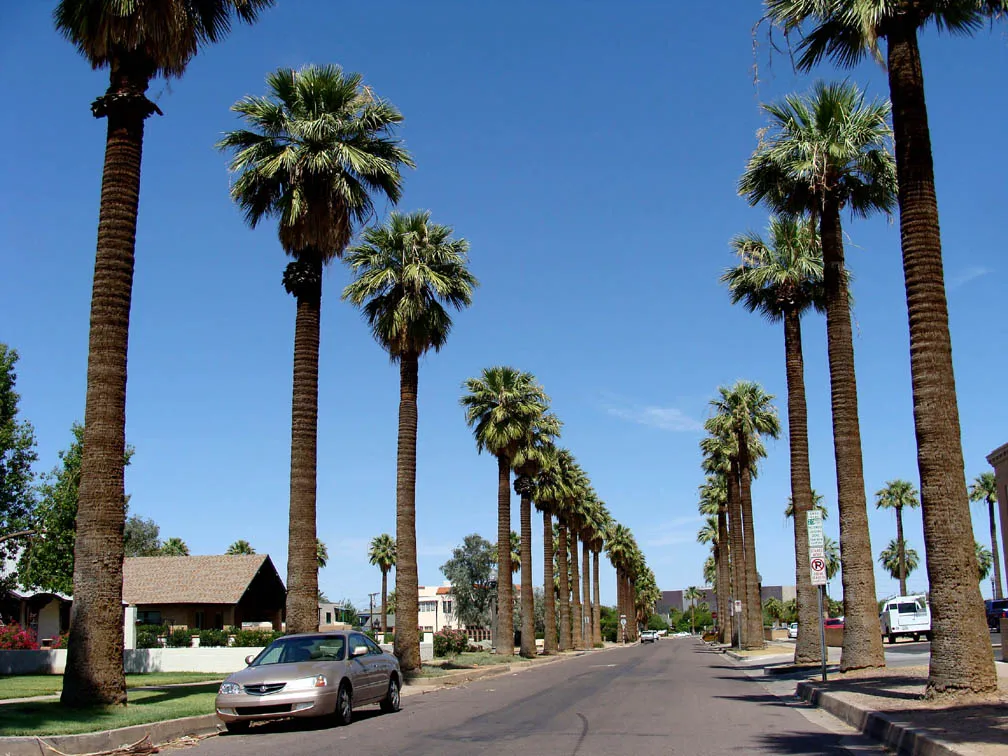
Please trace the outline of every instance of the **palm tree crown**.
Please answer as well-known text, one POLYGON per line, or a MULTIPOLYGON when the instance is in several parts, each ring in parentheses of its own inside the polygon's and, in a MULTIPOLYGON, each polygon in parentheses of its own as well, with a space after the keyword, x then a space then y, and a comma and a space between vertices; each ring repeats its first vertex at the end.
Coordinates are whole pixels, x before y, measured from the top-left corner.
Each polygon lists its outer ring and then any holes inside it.
POLYGON ((892 509, 915 508, 920 506, 917 492, 913 484, 908 481, 898 479, 887 481, 885 487, 876 492, 876 507, 880 509, 892 509))
MULTIPOLYGON (((766 393, 758 382, 738 381, 731 387, 719 386, 719 396, 709 402, 715 414, 709 420, 709 430, 716 433, 720 428, 727 432, 723 433, 727 438, 732 434, 742 434, 746 439, 748 444, 761 436, 778 437, 781 431, 780 422, 775 408, 772 403, 775 396, 766 393)), ((753 460, 758 457, 751 445, 747 451, 753 460)))
MULTIPOLYGON (((892 539, 887 546, 879 555, 879 562, 886 570, 894 580, 900 580, 899 545, 896 539, 892 539)), ((908 577, 919 565, 919 556, 915 549, 904 545, 905 577, 908 577)))
POLYGON ((370 543, 368 553, 368 557, 370 564, 378 567, 383 573, 388 571, 396 564, 397 554, 395 538, 388 534, 382 534, 373 538, 370 543))
POLYGON ((246 539, 239 539, 233 543, 227 548, 226 553, 228 555, 253 555, 257 552, 246 539))
POLYGON ((496 456, 504 456, 510 461, 526 439, 533 424, 541 418, 548 406, 549 398, 531 373, 519 371, 508 366, 499 366, 484 369, 480 378, 469 378, 462 386, 467 391, 460 401, 466 412, 466 422, 473 429, 478 451, 487 451, 496 456))

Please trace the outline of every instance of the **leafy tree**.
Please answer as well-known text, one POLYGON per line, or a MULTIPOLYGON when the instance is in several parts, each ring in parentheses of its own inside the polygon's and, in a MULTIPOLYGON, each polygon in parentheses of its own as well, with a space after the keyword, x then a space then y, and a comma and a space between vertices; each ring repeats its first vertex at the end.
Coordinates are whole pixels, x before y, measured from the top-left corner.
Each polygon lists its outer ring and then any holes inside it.
POLYGON ((85 453, 81 469, 71 627, 61 700, 67 706, 126 705, 126 689, 122 661, 123 631, 121 606, 125 436, 126 368, 144 121, 159 109, 145 94, 154 77, 181 77, 193 56, 202 48, 227 36, 234 18, 251 23, 273 0, 161 0, 154 2, 111 0, 61 0, 54 13, 55 27, 95 69, 109 68, 110 88, 90 106, 94 117, 108 119, 91 306, 85 417, 85 453))
POLYGON ((147 519, 134 515, 130 515, 125 522, 123 537, 123 548, 125 557, 144 557, 155 556, 161 554, 162 544, 159 537, 160 527, 151 519, 147 519))
POLYGON ((394 589, 387 595, 387 613, 395 615, 397 606, 397 597, 396 592, 394 589))
POLYGON ((247 540, 239 539, 230 545, 225 552, 226 555, 252 555, 256 554, 256 551, 247 540))
POLYGON ((659 631, 662 630, 668 630, 669 626, 662 616, 657 614, 652 614, 648 621, 647 629, 659 631))
MULTIPOLYGON (((29 422, 19 418, 19 395, 15 392, 17 352, 0 342, 0 564, 14 557, 26 537, 38 536, 39 530, 36 521, 33 465, 37 460, 34 430, 29 422)), ((3 582, 9 582, 8 575, 0 578, 0 589, 4 588, 3 582)))
POLYGON ((398 550, 396 585, 404 597, 404 609, 397 622, 395 647, 404 671, 419 668, 419 637, 413 598, 418 592, 416 553, 415 496, 416 468, 418 371, 419 359, 433 349, 437 353, 446 343, 453 323, 448 310, 470 307, 477 281, 468 268, 468 241, 452 238, 453 228, 431 222, 429 212, 421 211, 406 215, 393 212, 386 224, 364 230, 361 243, 350 250, 346 261, 355 279, 344 289, 343 297, 361 309, 375 339, 400 366, 400 391, 397 464, 396 535, 398 550))
POLYGON ((316 558, 319 569, 325 568, 328 562, 329 556, 326 544, 316 537, 316 558))
MULTIPOLYGON (((380 569, 382 576, 382 633, 388 633, 387 617, 389 612, 394 612, 396 608, 390 608, 389 597, 387 590, 387 576, 392 567, 397 565, 398 556, 397 541, 390 534, 382 534, 371 539, 368 554, 369 562, 380 569)), ((397 616, 397 632, 400 623, 397 616)), ((392 599, 397 591, 393 591, 392 599)))
POLYGON ((965 485, 961 435, 953 368, 936 189, 921 56, 917 32, 932 24, 937 30, 962 36, 981 30, 988 19, 1005 16, 1008 4, 1001 0, 765 0, 769 18, 786 29, 802 32, 798 67, 808 71, 827 56, 842 67, 852 68, 868 55, 883 61, 880 41, 885 38, 885 58, 892 104, 901 242, 909 324, 911 377, 928 576, 933 607, 933 640, 928 685, 929 692, 957 691, 984 692, 997 689, 997 674, 991 657, 979 587, 963 586, 960 578, 976 563, 970 544, 972 529, 965 485))
POLYGON ((180 537, 172 537, 165 541, 161 546, 160 555, 165 556, 190 556, 188 545, 180 537))
MULTIPOLYGON (((244 212, 247 223, 254 227, 267 218, 278 219, 280 245, 291 259, 283 274, 284 289, 296 299, 292 412, 291 472, 286 619, 291 633, 318 630, 317 592, 318 574, 316 519, 319 341, 323 270, 327 264, 344 253, 355 229, 372 215, 376 197, 396 203, 401 196, 402 166, 413 164, 409 154, 391 134, 404 117, 390 104, 378 98, 362 82, 360 74, 346 74, 337 66, 308 66, 298 71, 282 68, 267 75, 268 96, 247 96, 232 106, 249 128, 230 131, 217 146, 232 153, 230 169, 237 174, 230 195, 244 212)), ((401 659, 405 670, 416 666, 401 659)), ((400 636, 397 632, 397 650, 401 655, 400 636)))
POLYGON ((900 583, 900 595, 906 595, 906 578, 915 567, 910 567, 903 553, 905 549, 902 514, 903 508, 914 508, 919 507, 917 491, 909 481, 896 479, 886 482, 885 487, 876 492, 875 504, 878 509, 893 509, 896 515, 897 535, 895 542, 897 549, 897 571, 894 576, 900 583))
POLYGON ((1003 593, 997 534, 996 514, 997 494, 995 476, 993 472, 987 471, 977 476, 969 488, 970 501, 987 503, 990 535, 991 543, 992 565, 994 576, 994 588, 993 595, 995 599, 1003 597, 1003 593))
POLYGON ((618 637, 619 621, 619 611, 614 607, 600 606, 600 624, 603 641, 616 642, 618 637))
POLYGON ((490 584, 494 561, 493 546, 477 534, 472 534, 465 537, 462 545, 454 549, 451 558, 440 567, 441 571, 451 583, 455 614, 459 622, 469 627, 487 627, 490 623, 490 612, 493 596, 490 584))
POLYGON ((917 552, 912 548, 908 547, 897 539, 893 539, 879 554, 879 562, 894 579, 900 581, 900 595, 906 595, 906 580, 912 572, 916 570, 919 565, 919 558, 917 552))
POLYGON ((844 544, 843 580, 846 621, 840 669, 884 666, 885 661, 875 606, 874 574, 865 496, 847 271, 845 267, 841 213, 845 208, 858 217, 890 212, 895 206, 896 183, 895 168, 888 146, 891 133, 888 124, 890 106, 883 102, 866 103, 863 93, 851 83, 816 83, 808 96, 790 95, 781 102, 762 106, 771 121, 739 182, 739 191, 753 206, 763 201, 774 213, 815 218, 818 222, 822 257, 841 540, 844 544))
POLYGON ((975 542, 975 551, 978 567, 978 582, 985 580, 990 574, 993 562, 992 552, 978 542, 975 542))
POLYGON ((763 621, 765 625, 775 624, 777 622, 783 620, 787 613, 783 603, 775 597, 770 596, 763 603, 763 621))

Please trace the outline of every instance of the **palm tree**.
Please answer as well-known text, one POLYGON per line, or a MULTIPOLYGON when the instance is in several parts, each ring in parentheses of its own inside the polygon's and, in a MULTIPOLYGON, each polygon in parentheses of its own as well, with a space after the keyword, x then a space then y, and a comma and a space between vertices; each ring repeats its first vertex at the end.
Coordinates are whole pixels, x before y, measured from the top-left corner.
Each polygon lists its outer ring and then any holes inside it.
POLYGON ((769 226, 769 243, 753 232, 734 237, 731 244, 741 260, 741 265, 727 270, 720 280, 729 288, 732 304, 742 303, 748 311, 760 314, 770 321, 783 323, 788 394, 788 420, 792 509, 803 514, 795 520, 794 531, 797 604, 799 608, 799 629, 795 652, 795 663, 810 664, 821 661, 821 650, 817 631, 817 590, 810 582, 808 537, 804 513, 814 508, 810 476, 807 417, 801 330, 801 316, 810 309, 824 310, 823 266, 819 241, 813 225, 802 218, 772 217, 769 226))
POLYGON ((993 556, 991 551, 978 542, 975 542, 975 551, 978 567, 978 582, 985 580, 990 574, 993 562, 993 556))
POLYGON ((161 555, 166 556, 189 556, 189 549, 185 542, 180 537, 173 537, 165 541, 160 550, 161 555))
POLYGON ((824 536, 824 557, 826 565, 825 569, 827 581, 832 580, 840 570, 841 566, 841 562, 840 551, 838 545, 833 539, 828 536, 824 536))
MULTIPOLYGON (((380 569, 382 576, 382 630, 383 634, 388 632, 388 624, 387 619, 389 611, 389 602, 387 576, 392 567, 397 565, 398 554, 397 541, 390 534, 382 534, 371 539, 368 554, 369 562, 380 569)), ((400 624, 397 614, 396 631, 398 636, 400 624)), ((399 596, 398 587, 394 593, 399 596)))
POLYGON ((841 212, 844 208, 861 217, 894 209, 896 188, 894 163, 888 150, 890 106, 882 102, 866 103, 863 95, 852 83, 816 84, 809 96, 790 95, 781 103, 763 106, 771 121, 739 182, 739 191, 754 205, 763 201, 776 213, 807 216, 818 221, 824 271, 825 303, 841 539, 844 558, 842 573, 845 622, 841 670, 885 666, 883 647, 878 627, 872 558, 865 495, 847 273, 844 263, 841 212))
POLYGON ((690 602, 691 614, 691 633, 695 633, 695 607, 697 601, 703 598, 703 594, 697 586, 689 586, 683 594, 683 598, 690 602))
POLYGON ((396 504, 396 539, 398 550, 396 589, 404 599, 394 645, 403 670, 419 668, 419 631, 411 597, 418 596, 418 573, 416 553, 416 468, 418 367, 420 358, 430 350, 441 351, 453 325, 448 309, 460 310, 470 305, 477 280, 467 268, 468 241, 452 238, 452 227, 431 223, 429 212, 423 211, 406 215, 393 212, 385 225, 365 229, 360 243, 348 251, 346 262, 355 279, 345 287, 342 297, 361 309, 377 342, 388 352, 392 362, 399 362, 400 378, 396 504))
POLYGON ((911 0, 766 0, 769 18, 788 29, 809 27, 800 48, 799 66, 806 71, 828 56, 843 67, 853 67, 869 54, 882 61, 879 41, 885 37, 890 96, 892 101, 901 242, 910 332, 910 360, 927 569, 933 613, 933 635, 928 692, 952 690, 984 692, 997 689, 997 678, 986 635, 984 610, 978 587, 961 585, 961 575, 973 568, 976 553, 970 546, 971 522, 967 497, 944 280, 938 210, 918 30, 932 24, 939 30, 961 35, 981 30, 986 19, 1008 11, 1006 0, 950 0, 942 2, 911 0))
POLYGON ((916 550, 907 546, 897 538, 890 541, 886 548, 880 552, 878 561, 894 580, 900 580, 900 596, 907 595, 906 586, 906 579, 919 565, 919 557, 916 550))
POLYGON ((593 591, 592 604, 592 645, 597 647, 602 645, 601 624, 600 581, 600 556, 605 544, 605 540, 612 522, 612 518, 604 502, 597 501, 593 517, 588 532, 588 541, 592 556, 592 587, 593 591))
MULTIPOLYGON (((812 509, 819 511, 823 520, 829 519, 829 511, 823 502, 825 497, 812 488, 812 509)), ((795 509, 793 503, 792 497, 789 496, 786 507, 784 512, 786 520, 793 518, 795 509)))
MULTIPOLYGON (((280 244, 293 261, 284 270, 283 286, 296 300, 292 409, 291 466, 286 621, 290 633, 318 630, 317 590, 316 509, 319 341, 323 270, 328 263, 343 254, 356 227, 372 216, 376 196, 397 202, 401 194, 401 167, 413 165, 412 159, 391 133, 403 119, 399 111, 362 85, 360 74, 345 73, 337 66, 309 66, 297 71, 283 67, 267 76, 268 96, 247 96, 232 106, 250 128, 230 131, 217 146, 232 153, 230 169, 237 174, 230 193, 252 228, 268 217, 278 219, 280 244)), ((409 670, 409 658, 401 663, 409 670)))
POLYGON ((969 488, 969 496, 971 501, 977 502, 982 501, 987 504, 991 543, 992 562, 994 577, 994 588, 993 597, 998 600, 1003 594, 997 536, 997 530, 995 508, 997 504, 997 490, 994 472, 986 471, 977 476, 969 488))
MULTIPOLYGON (((897 479, 886 482, 885 487, 876 492, 875 504, 877 509, 893 509, 896 515, 897 535, 896 540, 898 557, 897 561, 901 566, 904 561, 903 552, 905 540, 903 530, 902 512, 904 508, 915 508, 919 506, 919 502, 916 489, 909 481, 897 479)), ((894 577, 899 580, 900 588, 900 595, 906 595, 906 575, 913 569, 900 566, 894 577)))
POLYGON ((705 519, 697 535, 697 542, 710 545, 711 554, 705 561, 703 567, 704 583, 713 587, 717 597, 718 625, 723 626, 722 613, 727 602, 727 595, 722 589, 723 584, 721 571, 722 567, 721 552, 727 549, 727 541, 722 545, 720 530, 719 515, 720 507, 716 501, 712 502, 705 498, 704 486, 701 486, 701 513, 705 515, 705 519))
POLYGON ((522 372, 508 366, 498 366, 484 369, 480 377, 468 379, 462 386, 467 393, 460 400, 465 410, 467 424, 472 427, 478 451, 486 450, 498 459, 498 523, 497 654, 511 655, 513 651, 513 607, 511 575, 510 482, 511 462, 532 427, 547 411, 549 398, 531 373, 522 372))
MULTIPOLYGON (((627 566, 632 554, 634 544, 632 534, 626 526, 619 523, 613 522, 607 534, 606 543, 607 555, 616 572, 617 590, 617 614, 629 617, 627 586, 627 566)), ((629 635, 629 622, 627 629, 629 635)))
POLYGON ((713 553, 705 559, 703 566, 703 575, 705 584, 711 587, 715 592, 718 590, 717 583, 717 577, 716 558, 713 553))
POLYGON ((544 655, 553 655, 558 651, 556 592, 554 587, 557 576, 554 572, 554 559, 558 550, 554 548, 554 529, 552 519, 566 495, 559 473, 557 458, 558 449, 554 446, 548 446, 543 449, 542 467, 536 477, 533 497, 536 507, 543 513, 543 536, 544 552, 543 556, 544 612, 544 655))
POLYGON ((227 549, 225 553, 227 555, 252 555, 256 554, 256 551, 247 540, 239 539, 231 544, 227 549))
POLYGON ((316 558, 319 569, 325 568, 328 562, 328 558, 329 558, 327 546, 324 542, 317 538, 316 539, 316 558))
POLYGON ((745 590, 747 637, 743 639, 743 647, 758 648, 763 646, 763 632, 761 602, 756 557, 751 490, 751 482, 755 456, 750 452, 751 442, 765 435, 775 439, 780 434, 780 425, 776 410, 771 403, 774 397, 766 393, 759 384, 749 381, 738 381, 731 388, 719 387, 719 397, 710 402, 715 414, 711 419, 711 427, 725 437, 734 437, 736 446, 733 461, 739 477, 739 499, 742 516, 743 537, 745 554, 745 590))
POLYGON ((555 415, 547 412, 533 423, 512 461, 515 472, 514 490, 520 496, 520 519, 521 535, 512 534, 518 542, 518 560, 512 559, 512 570, 516 571, 516 562, 521 571, 521 631, 520 654, 524 657, 531 658, 536 656, 532 560, 532 524, 531 520, 532 498, 536 488, 536 476, 549 463, 554 441, 560 434, 561 423, 555 415))
POLYGON ((171 0, 154 3, 126 3, 109 0, 61 0, 53 14, 56 28, 95 69, 109 68, 110 88, 90 105, 93 116, 108 119, 91 306, 83 450, 74 550, 73 609, 61 702, 68 706, 126 705, 121 607, 124 509, 124 479, 127 358, 144 126, 145 119, 161 109, 145 96, 151 80, 159 76, 180 78, 197 51, 227 36, 234 18, 251 24, 273 0, 209 0, 199 3, 171 0))
POLYGON ((713 472, 721 463, 712 464, 705 456, 703 467, 708 474, 703 485, 699 487, 700 499, 698 506, 701 513, 707 515, 716 515, 716 546, 713 550, 716 566, 717 602, 719 641, 725 643, 731 640, 729 617, 729 597, 731 593, 732 584, 728 526, 727 475, 721 471, 713 472))
POLYGON ((579 505, 589 485, 587 477, 568 449, 559 449, 557 462, 559 474, 565 495, 557 509, 560 531, 558 547, 559 559, 561 606, 560 614, 561 620, 561 651, 576 647, 582 621, 579 580, 577 545, 577 524, 579 505))

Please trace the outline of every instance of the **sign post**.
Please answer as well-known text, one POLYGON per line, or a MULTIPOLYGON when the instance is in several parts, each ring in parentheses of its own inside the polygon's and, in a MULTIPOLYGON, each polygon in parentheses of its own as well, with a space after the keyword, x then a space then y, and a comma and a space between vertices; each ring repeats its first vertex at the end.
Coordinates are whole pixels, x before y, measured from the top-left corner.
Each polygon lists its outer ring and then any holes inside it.
POLYGON ((626 634, 627 618, 625 614, 620 614, 620 622, 622 634, 622 643, 625 644, 626 642, 626 634))
POLYGON ((823 598, 825 585, 827 581, 822 518, 822 512, 817 509, 806 512, 806 521, 809 549, 809 561, 811 584, 818 588, 818 610, 821 648, 821 667, 822 681, 827 682, 827 649, 825 641, 825 636, 823 610, 823 598))
POLYGON ((742 610, 742 600, 735 600, 733 604, 734 614, 739 630, 737 634, 738 640, 738 647, 741 652, 741 632, 742 610))

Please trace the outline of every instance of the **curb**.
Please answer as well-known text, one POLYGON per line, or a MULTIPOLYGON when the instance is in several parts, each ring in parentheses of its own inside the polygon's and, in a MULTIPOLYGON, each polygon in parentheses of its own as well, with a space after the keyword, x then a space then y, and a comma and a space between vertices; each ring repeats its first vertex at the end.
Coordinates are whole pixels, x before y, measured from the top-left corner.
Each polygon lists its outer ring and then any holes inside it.
POLYGON ((868 710, 844 700, 811 682, 798 682, 795 694, 800 699, 829 713, 868 736, 873 738, 900 754, 911 756, 960 756, 968 751, 957 749, 954 745, 938 740, 924 731, 896 721, 886 714, 868 710))
POLYGON ((188 735, 192 736, 216 733, 221 729, 219 720, 215 714, 204 715, 130 726, 123 728, 83 734, 41 737, 34 736, 0 737, 0 751, 6 756, 51 756, 52 752, 41 744, 45 743, 65 753, 88 753, 112 750, 134 743, 148 734, 153 744, 161 744, 188 735))

